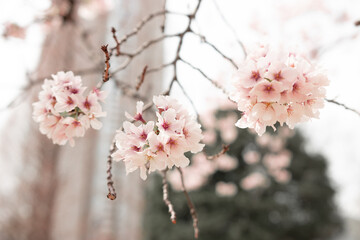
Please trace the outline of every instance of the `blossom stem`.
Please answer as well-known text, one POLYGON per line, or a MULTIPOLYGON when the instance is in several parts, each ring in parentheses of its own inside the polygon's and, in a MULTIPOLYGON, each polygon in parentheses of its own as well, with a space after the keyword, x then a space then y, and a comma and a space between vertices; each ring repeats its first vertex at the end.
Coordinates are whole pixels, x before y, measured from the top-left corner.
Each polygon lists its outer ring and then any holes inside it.
POLYGON ((176 214, 174 210, 173 206, 170 200, 169 201, 168 190, 168 185, 166 177, 167 169, 163 171, 163 178, 162 182, 163 186, 163 200, 166 205, 167 205, 169 213, 170 213, 170 218, 172 223, 175 224, 176 224, 176 214))
POLYGON ((115 140, 114 143, 111 145, 110 150, 108 157, 107 164, 107 179, 108 193, 107 198, 111 200, 115 200, 116 198, 116 193, 113 180, 112 179, 112 171, 111 173, 112 167, 112 156, 111 156, 115 151, 116 149, 115 140))
POLYGON ((180 174, 181 182, 182 186, 182 190, 187 200, 187 203, 190 210, 190 213, 192 217, 193 221, 194 235, 195 239, 197 239, 199 234, 198 223, 198 219, 196 210, 192 201, 186 189, 184 181, 183 173, 181 168, 179 167, 177 168, 180 174))

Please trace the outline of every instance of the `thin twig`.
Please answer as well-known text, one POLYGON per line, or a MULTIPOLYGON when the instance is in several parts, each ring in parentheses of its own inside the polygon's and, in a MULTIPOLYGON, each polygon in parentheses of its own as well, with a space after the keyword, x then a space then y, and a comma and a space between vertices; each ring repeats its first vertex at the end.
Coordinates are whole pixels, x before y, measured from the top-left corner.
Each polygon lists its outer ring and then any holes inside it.
POLYGON ((354 109, 349 107, 342 103, 340 103, 333 99, 325 99, 327 102, 335 104, 340 106, 346 109, 347 110, 349 110, 355 113, 360 116, 360 112, 354 109))
POLYGON ((225 95, 229 95, 225 89, 226 88, 224 88, 218 83, 214 80, 212 79, 203 72, 200 68, 196 67, 190 63, 185 60, 181 58, 180 60, 187 65, 198 72, 212 84, 217 88, 221 90, 225 95))
POLYGON ((198 119, 199 119, 199 114, 192 99, 191 98, 188 94, 183 86, 178 79, 176 81, 178 85, 182 91, 184 95, 189 101, 192 106, 192 108, 193 108, 195 112, 197 117, 195 118, 198 119))
POLYGON ((107 47, 108 49, 108 45, 103 45, 102 47, 101 45, 101 50, 104 52, 105 56, 105 67, 103 77, 103 83, 107 82, 109 80, 110 76, 109 72, 110 66, 110 62, 109 64, 110 58, 109 53, 107 47))
POLYGON ((162 70, 168 67, 173 65, 174 63, 174 61, 173 61, 169 63, 165 63, 157 67, 147 69, 146 74, 157 72, 162 70))
POLYGON ((218 158, 222 155, 226 153, 228 150, 229 152, 230 147, 229 149, 229 145, 223 145, 222 148, 222 150, 218 153, 214 155, 210 156, 207 157, 208 160, 214 160, 218 158))
POLYGON ((170 14, 177 15, 187 16, 186 14, 169 11, 165 10, 163 10, 153 13, 150 14, 140 21, 136 27, 130 32, 123 37, 122 37, 120 41, 117 42, 116 46, 110 49, 110 53, 111 52, 115 50, 124 43, 128 41, 128 39, 138 34, 141 29, 154 18, 160 16, 166 16, 166 14, 170 14))
MULTIPOLYGON (((163 21, 162 20, 161 30, 163 34, 165 31, 166 18, 166 14, 164 14, 163 21)), ((163 11, 166 12, 166 10, 167 0, 164 0, 163 11)))
POLYGON ((168 189, 168 185, 166 177, 167 169, 162 172, 163 174, 162 186, 163 192, 163 200, 167 207, 168 207, 168 211, 170 214, 170 219, 173 224, 176 224, 176 213, 175 213, 173 205, 169 199, 168 189))
POLYGON ((194 35, 199 37, 202 42, 206 44, 212 48, 220 55, 230 63, 234 68, 238 69, 238 67, 236 63, 235 64, 234 60, 227 56, 223 53, 213 44, 208 41, 205 37, 205 36, 202 35, 193 31, 190 32, 194 34, 194 35))
POLYGON ((187 200, 187 203, 190 210, 190 213, 192 217, 193 221, 194 235, 195 239, 197 239, 199 234, 198 223, 198 219, 196 210, 192 201, 186 189, 184 181, 183 173, 181 167, 177 168, 180 174, 181 182, 182 186, 182 190, 187 200))
MULTIPOLYGON (((116 51, 116 56, 120 56, 120 44, 116 35, 116 30, 113 26, 111 30, 113 38, 116 44, 116 46, 114 47, 116 51)), ((112 51, 109 52, 112 53, 112 51)))
POLYGON ((223 21, 228 28, 229 28, 233 35, 236 41, 241 48, 243 52, 245 57, 247 56, 247 53, 244 45, 240 40, 237 35, 236 31, 232 25, 229 22, 226 18, 222 11, 221 10, 216 0, 213 0, 215 7, 223 21))
POLYGON ((107 172, 106 170, 107 176, 107 183, 108 191, 107 198, 111 200, 115 200, 117 196, 116 193, 114 186, 114 183, 112 179, 112 156, 111 156, 116 150, 116 145, 114 140, 110 148, 110 151, 108 156, 107 165, 107 172))
POLYGON ((133 58, 134 58, 142 53, 148 48, 156 43, 160 42, 165 39, 169 38, 178 37, 181 35, 179 34, 172 34, 168 35, 164 35, 154 39, 148 41, 144 43, 136 50, 132 53, 121 52, 120 55, 122 56, 126 56, 127 58, 119 67, 112 72, 112 74, 118 73, 119 72, 123 70, 132 62, 133 58))
POLYGON ((146 65, 143 70, 140 78, 139 81, 136 86, 136 91, 138 91, 143 83, 145 79, 145 77, 147 70, 148 66, 146 65))

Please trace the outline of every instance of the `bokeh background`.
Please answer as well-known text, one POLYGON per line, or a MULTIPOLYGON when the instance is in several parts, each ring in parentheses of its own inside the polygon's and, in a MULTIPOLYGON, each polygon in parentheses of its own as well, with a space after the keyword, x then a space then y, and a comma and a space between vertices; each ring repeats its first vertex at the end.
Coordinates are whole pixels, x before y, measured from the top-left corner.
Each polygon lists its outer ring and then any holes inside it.
MULTIPOLYGON (((67 11, 69 0, 13 0, 0 2, 0 53, 1 72, 0 111, 0 239, 75 239, 192 239, 192 225, 184 197, 180 191, 177 171, 170 174, 171 197, 178 215, 178 224, 172 225, 162 200, 161 177, 155 174, 144 184, 135 173, 126 177, 122 163, 115 163, 115 183, 119 197, 113 203, 106 199, 106 157, 115 130, 122 125, 124 111, 133 111, 136 100, 128 97, 116 87, 115 81, 126 81, 132 86, 145 65, 156 67, 162 63, 171 61, 174 56, 176 40, 167 40, 148 50, 123 72, 105 86, 110 94, 104 107, 108 114, 101 132, 89 131, 84 138, 76 141, 76 147, 55 146, 46 137, 41 135, 31 117, 31 103, 36 100, 41 81, 33 83, 61 70, 76 70, 92 68, 103 58, 100 46, 107 43, 113 44, 110 29, 115 26, 120 37, 130 31, 148 14, 163 8, 164 0, 88 0, 76 1, 75 23, 65 23, 61 15, 67 11)), ((275 133, 271 130, 260 138, 251 131, 237 129, 233 124, 239 115, 223 94, 198 73, 180 63, 179 77, 192 100, 203 124, 206 147, 204 153, 192 156, 192 165, 185 170, 186 183, 199 214, 200 239, 323 239, 360 240, 360 151, 358 147, 360 140, 359 115, 327 102, 318 119, 298 125, 295 132, 283 127, 275 133), (211 155, 221 150, 222 144, 230 144, 230 151, 218 159, 208 160, 205 154, 211 155)), ((354 23, 359 20, 360 2, 355 0, 270 0, 204 0, 193 28, 238 63, 244 60, 244 54, 238 43, 237 38, 249 49, 257 43, 268 43, 297 50, 326 70, 331 83, 328 89, 328 99, 335 99, 358 111, 360 100, 359 90, 360 62, 359 28, 354 23)), ((224 86, 234 73, 232 66, 197 38, 189 35, 185 40, 182 56, 224 86)), ((160 94, 172 77, 171 68, 149 76, 141 90, 144 101, 148 101, 153 94, 160 94)), ((162 19, 157 19, 127 43, 127 49, 135 49, 144 42, 161 34, 162 19)), ((165 8, 178 12, 191 12, 197 0, 168 0, 165 8)), ((187 20, 179 16, 167 16, 165 33, 174 33, 183 30, 187 20)), ((102 65, 99 70, 83 76, 86 85, 93 86, 101 77, 102 65)), ((192 113, 196 113, 192 105, 176 85, 172 94, 180 99, 192 113)), ((112 68, 120 65, 123 59, 112 59, 112 68)))

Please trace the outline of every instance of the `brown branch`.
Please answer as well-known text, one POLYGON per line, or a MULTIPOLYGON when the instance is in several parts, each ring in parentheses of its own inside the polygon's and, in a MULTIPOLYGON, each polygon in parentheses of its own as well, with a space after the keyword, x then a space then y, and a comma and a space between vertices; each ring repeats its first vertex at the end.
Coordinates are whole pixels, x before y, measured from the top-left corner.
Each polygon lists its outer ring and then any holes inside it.
POLYGON ((344 108, 345 109, 353 112, 360 116, 360 112, 354 109, 349 107, 342 103, 340 103, 333 99, 325 99, 327 102, 335 104, 344 108))
POLYGON ((199 37, 201 41, 209 46, 225 59, 233 66, 234 66, 234 68, 238 69, 238 67, 236 63, 229 57, 227 56, 223 53, 213 44, 206 40, 208 39, 204 38, 206 37, 202 35, 193 31, 190 32, 194 34, 194 35, 199 37))
POLYGON ((192 201, 186 189, 184 181, 183 173, 181 167, 177 168, 180 174, 181 182, 182 186, 182 190, 187 200, 187 203, 190 210, 190 213, 192 217, 193 221, 194 235, 195 239, 197 239, 199 234, 198 223, 198 219, 196 210, 192 201))
MULTIPOLYGON (((161 30, 163 34, 165 31, 166 18, 166 14, 164 14, 163 21, 162 20, 161 30)), ((167 0, 164 0, 163 10, 165 13, 166 9, 167 0)))
MULTIPOLYGON (((170 82, 168 88, 162 95, 169 95, 172 89, 174 83, 177 79, 176 63, 181 59, 180 57, 180 53, 182 46, 184 37, 188 32, 192 32, 190 26, 198 11, 202 0, 199 0, 197 5, 193 13, 189 15, 183 15, 188 17, 189 19, 188 25, 184 31, 180 33, 171 35, 164 35, 158 38, 146 42, 133 53, 127 53, 121 52, 120 55, 128 57, 125 61, 119 68, 112 72, 112 76, 113 74, 126 68, 131 62, 133 58, 140 54, 150 46, 167 38, 174 37, 179 37, 179 41, 176 52, 176 56, 174 60, 170 63, 164 64, 156 68, 150 69, 147 71, 147 66, 143 71, 142 78, 146 77, 145 76, 146 72, 154 72, 161 70, 169 66, 174 66, 174 74, 173 78, 170 82)), ((116 151, 115 139, 114 139, 110 153, 108 159, 108 169, 110 169, 108 177, 108 183, 109 193, 111 197, 111 191, 115 191, 113 188, 111 177, 111 167, 112 159, 111 154, 116 151)), ((149 20, 146 20, 152 18, 157 14, 151 15, 140 23, 136 29, 131 33, 126 35, 117 45, 120 45, 124 42, 131 36, 135 35, 149 20)), ((189 205, 191 213, 193 217, 195 234, 197 239, 198 234, 197 219, 195 210, 192 203, 190 199, 188 199, 189 205)), ((164 185, 164 179, 166 184, 163 186, 164 194, 164 202, 167 198, 167 184, 165 177, 162 181, 164 185), (164 189, 166 187, 166 192, 164 189)), ((153 106, 153 102, 150 102, 144 106, 143 111, 145 111, 149 109, 153 106)), ((175 214, 173 215, 168 204, 172 222, 176 221, 175 214)), ((187 197, 188 198, 187 192, 184 186, 184 192, 187 197)), ((164 11, 158 13, 159 16, 164 13, 164 11)), ((116 45, 115 48, 111 48, 116 50, 116 45)))
POLYGON ((116 150, 116 145, 114 140, 113 143, 110 148, 110 151, 108 156, 107 165, 107 169, 106 174, 107 172, 107 183, 108 191, 107 198, 111 200, 115 200, 117 195, 114 187, 114 183, 112 179, 112 172, 111 174, 112 166, 112 156, 111 156, 116 150))
POLYGON ((184 95, 189 101, 192 106, 192 108, 193 108, 195 112, 197 117, 195 118, 199 119, 199 114, 196 108, 194 103, 191 98, 188 94, 184 87, 183 86, 178 79, 176 81, 178 85, 182 91, 184 95))
POLYGON ((147 70, 148 66, 146 65, 143 70, 140 78, 139 81, 136 86, 136 91, 138 91, 143 83, 145 79, 145 77, 147 70))
POLYGON ((360 20, 359 20, 355 22, 354 25, 356 26, 360 26, 360 20))
POLYGON ((198 72, 205 78, 213 85, 217 88, 221 90, 224 94, 228 96, 229 95, 227 91, 218 83, 214 80, 212 79, 203 72, 200 68, 196 67, 190 63, 185 60, 181 58, 180 60, 187 65, 198 72))
POLYGON ((121 52, 120 55, 123 56, 127 57, 127 59, 116 69, 111 73, 113 74, 117 73, 128 67, 128 65, 132 62, 133 58, 134 58, 142 53, 148 48, 153 45, 164 40, 165 39, 169 38, 178 37, 181 35, 179 34, 173 34, 169 35, 163 35, 159 37, 148 41, 144 43, 136 50, 132 53, 121 52))
MULTIPOLYGON (((113 26, 111 30, 113 38, 116 43, 116 46, 114 47, 116 51, 116 56, 120 56, 120 44, 116 35, 116 30, 113 26)), ((112 54, 112 48, 110 51, 110 54, 112 54)))
POLYGON ((150 14, 140 21, 136 27, 129 33, 122 37, 120 41, 117 42, 116 46, 110 49, 110 52, 114 51, 124 43, 128 41, 129 38, 138 34, 141 29, 149 22, 153 19, 158 16, 164 16, 165 18, 166 14, 180 15, 185 16, 186 16, 185 14, 181 13, 174 12, 163 9, 163 10, 153 13, 150 14))
POLYGON ((207 157, 208 160, 214 160, 218 158, 222 155, 229 151, 230 147, 229 149, 229 145, 223 145, 222 148, 222 150, 218 153, 214 155, 210 156, 207 157))
POLYGON ((105 67, 103 77, 103 83, 107 82, 109 80, 110 76, 109 71, 110 65, 109 60, 110 62, 110 57, 107 47, 108 49, 108 45, 103 45, 102 47, 101 45, 101 50, 104 52, 105 56, 105 67))
POLYGON ((168 66, 172 66, 174 63, 174 61, 171 61, 173 62, 163 64, 157 67, 147 69, 147 73, 146 71, 147 74, 157 72, 162 70, 168 67, 168 66))
POLYGON ((213 0, 215 7, 223 21, 228 28, 229 28, 233 35, 236 41, 241 48, 243 52, 245 57, 247 56, 247 53, 244 45, 240 40, 237 35, 236 31, 232 25, 229 22, 226 18, 222 11, 221 10, 216 0, 213 0))
POLYGON ((162 186, 163 192, 163 200, 167 207, 168 207, 168 211, 170 214, 170 219, 173 224, 176 224, 176 214, 174 210, 173 206, 170 200, 169 201, 168 189, 168 185, 166 177, 167 169, 162 172, 163 174, 162 186))

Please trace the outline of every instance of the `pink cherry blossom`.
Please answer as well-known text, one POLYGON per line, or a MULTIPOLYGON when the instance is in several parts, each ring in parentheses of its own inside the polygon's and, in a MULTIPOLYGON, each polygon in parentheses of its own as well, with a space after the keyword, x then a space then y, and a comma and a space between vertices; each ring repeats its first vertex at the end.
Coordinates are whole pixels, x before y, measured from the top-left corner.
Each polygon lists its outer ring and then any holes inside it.
POLYGON ((255 96, 256 96, 258 102, 276 102, 280 101, 281 93, 284 89, 283 85, 280 83, 276 81, 261 80, 252 89, 249 94, 255 96))
POLYGON ((139 121, 143 123, 147 123, 146 122, 143 117, 143 113, 142 115, 144 103, 140 101, 138 101, 136 107, 136 114, 133 116, 132 116, 127 112, 125 112, 125 115, 129 120, 134 121, 139 121))
POLYGON ((146 122, 142 116, 143 102, 137 102, 137 110, 134 116, 127 113, 125 114, 132 122, 125 121, 123 124, 123 129, 118 131, 115 140, 117 149, 112 156, 117 161, 124 161, 127 173, 140 169, 140 177, 145 180, 147 178, 147 174, 158 170, 160 171, 174 166, 183 168, 189 165, 190 160, 183 154, 190 151, 193 153, 201 152, 204 146, 200 142, 203 138, 201 127, 196 121, 174 98, 167 96, 155 96, 153 100, 157 110, 156 114, 157 118, 157 122, 151 121, 146 122))
POLYGON ((267 46, 261 46, 256 50, 248 55, 244 63, 239 66, 239 71, 233 78, 232 85, 229 96, 232 100, 236 102, 239 110, 243 112, 241 119, 235 125, 240 128, 252 128, 260 135, 264 134, 267 126, 271 126, 275 130, 274 126, 278 121, 281 125, 285 123, 292 129, 296 124, 310 119, 319 117, 319 109, 322 108, 326 92, 324 87, 328 85, 329 81, 326 75, 319 69, 302 56, 293 53, 283 54, 275 51, 267 46))
POLYGON ((8 37, 12 37, 21 39, 25 39, 26 35, 26 28, 24 27, 22 27, 14 23, 5 23, 5 29, 3 33, 3 37, 8 38, 8 37))
POLYGON ((217 184, 216 182, 215 188, 216 194, 223 197, 230 197, 236 195, 236 194, 238 191, 237 187, 234 183, 218 182, 217 184))
POLYGON ((39 101, 34 103, 33 104, 33 119, 40 124, 40 132, 46 135, 56 144, 63 145, 69 141, 71 146, 75 145, 74 137, 83 137, 87 129, 91 127, 95 129, 100 129, 102 125, 98 118, 107 115, 102 110, 101 106, 98 101, 100 100, 98 96, 103 96, 104 94, 98 90, 94 90, 84 97, 84 92, 86 88, 82 86, 82 81, 80 77, 75 75, 71 72, 58 72, 57 74, 53 75, 51 80, 45 79, 42 90, 39 94, 39 101))
MULTIPOLYGON (((216 171, 216 163, 207 159, 207 157, 204 153, 200 153, 193 156, 191 160, 192 164, 189 166, 183 169, 184 179, 186 187, 189 191, 198 189, 206 183, 208 179, 208 177, 216 171)), ((178 171, 172 171, 168 173, 169 181, 176 190, 181 191, 182 187, 178 171)))
POLYGON ((223 154, 216 158, 215 162, 216 166, 219 170, 226 171, 230 171, 234 169, 238 166, 238 162, 237 159, 227 154, 223 154))
POLYGON ((260 159, 260 153, 256 151, 250 150, 252 151, 247 151, 243 156, 245 162, 250 165, 253 164, 258 163, 260 159))
POLYGON ((254 172, 250 174, 243 179, 242 179, 240 183, 241 187, 245 190, 250 190, 266 186, 267 182, 267 180, 263 174, 258 172, 254 172))
POLYGON ((156 125, 157 125, 160 131, 163 131, 170 135, 176 135, 181 133, 185 123, 183 119, 177 119, 177 114, 175 109, 171 108, 167 110, 162 112, 162 115, 158 112, 156 113, 158 118, 158 121, 156 125))

